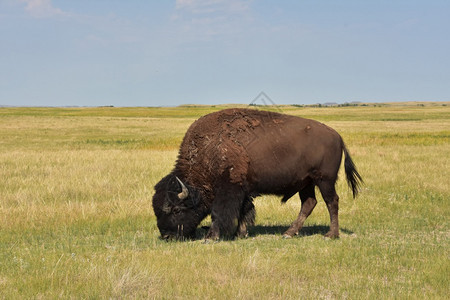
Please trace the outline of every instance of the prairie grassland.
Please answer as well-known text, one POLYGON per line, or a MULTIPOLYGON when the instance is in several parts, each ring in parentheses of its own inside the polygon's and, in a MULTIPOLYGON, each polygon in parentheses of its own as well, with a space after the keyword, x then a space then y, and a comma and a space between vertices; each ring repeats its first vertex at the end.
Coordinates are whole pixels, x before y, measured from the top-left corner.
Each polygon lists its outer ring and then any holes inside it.
POLYGON ((341 239, 328 241, 321 236, 328 230, 329 220, 325 205, 321 200, 306 223, 301 236, 288 240, 281 239, 281 235, 298 213, 300 205, 298 197, 294 197, 284 206, 277 197, 265 196, 256 199, 257 219, 248 239, 203 245, 201 240, 168 243, 160 240, 151 204, 154 184, 172 168, 177 154, 177 148, 188 126, 198 117, 223 107, 128 108, 0 108, 0 299, 29 298, 187 298, 339 299, 380 298, 447 299, 450 274, 450 186, 450 103, 403 103, 372 106, 326 108, 282 106, 283 112, 318 119, 341 133, 366 184, 359 197, 354 201, 341 172, 337 187, 340 198, 341 239))

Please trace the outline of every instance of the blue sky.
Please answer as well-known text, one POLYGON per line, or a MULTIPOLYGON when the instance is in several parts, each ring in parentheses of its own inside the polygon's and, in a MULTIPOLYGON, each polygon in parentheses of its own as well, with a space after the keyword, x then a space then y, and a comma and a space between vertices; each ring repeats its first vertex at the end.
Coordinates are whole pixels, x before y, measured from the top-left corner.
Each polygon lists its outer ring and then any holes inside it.
POLYGON ((161 106, 187 104, 249 103, 263 90, 277 104, 304 104, 330 102, 450 101, 450 0, 379 0, 375 1, 323 0, 226 0, 127 1, 117 0, 0 0, 0 105, 63 106, 99 106, 103 105, 126 106, 161 106))

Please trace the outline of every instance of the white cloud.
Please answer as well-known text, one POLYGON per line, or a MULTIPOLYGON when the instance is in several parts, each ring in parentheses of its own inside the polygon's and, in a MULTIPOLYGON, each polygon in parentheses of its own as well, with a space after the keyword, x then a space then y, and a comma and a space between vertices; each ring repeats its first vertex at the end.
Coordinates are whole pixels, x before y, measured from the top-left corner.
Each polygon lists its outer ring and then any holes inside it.
POLYGON ((49 17, 65 15, 67 14, 60 9, 53 6, 51 0, 18 0, 21 2, 26 4, 25 9, 28 13, 34 17, 42 18, 49 17))

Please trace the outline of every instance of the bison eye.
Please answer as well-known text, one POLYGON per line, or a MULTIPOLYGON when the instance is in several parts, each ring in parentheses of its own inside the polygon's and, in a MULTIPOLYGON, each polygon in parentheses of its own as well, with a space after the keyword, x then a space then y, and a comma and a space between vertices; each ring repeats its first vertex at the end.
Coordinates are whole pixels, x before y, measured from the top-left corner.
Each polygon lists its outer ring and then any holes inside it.
POLYGON ((181 213, 181 209, 179 207, 175 207, 172 209, 172 213, 175 215, 177 215, 181 213))

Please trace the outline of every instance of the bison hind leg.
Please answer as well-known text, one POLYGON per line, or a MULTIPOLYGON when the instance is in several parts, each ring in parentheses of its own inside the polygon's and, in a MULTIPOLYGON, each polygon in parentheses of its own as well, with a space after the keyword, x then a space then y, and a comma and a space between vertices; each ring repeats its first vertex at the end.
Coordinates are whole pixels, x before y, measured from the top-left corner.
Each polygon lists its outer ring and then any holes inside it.
POLYGON ((339 198, 336 192, 335 187, 335 181, 323 181, 318 184, 320 191, 327 206, 329 212, 330 218, 330 228, 329 232, 325 234, 325 237, 332 238, 339 238, 339 225, 338 218, 339 202, 339 198))
POLYGON ((299 230, 302 228, 305 221, 309 215, 310 215, 317 203, 315 192, 315 184, 311 183, 303 188, 299 193, 301 200, 301 209, 297 218, 290 227, 283 235, 284 238, 290 238, 298 234, 299 230))

